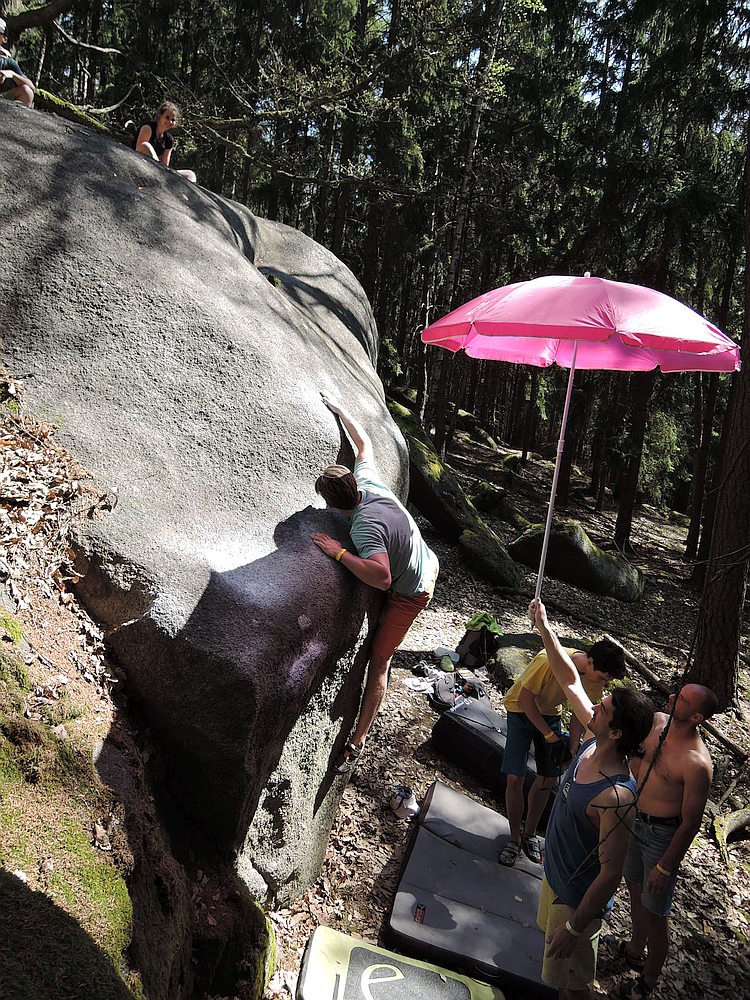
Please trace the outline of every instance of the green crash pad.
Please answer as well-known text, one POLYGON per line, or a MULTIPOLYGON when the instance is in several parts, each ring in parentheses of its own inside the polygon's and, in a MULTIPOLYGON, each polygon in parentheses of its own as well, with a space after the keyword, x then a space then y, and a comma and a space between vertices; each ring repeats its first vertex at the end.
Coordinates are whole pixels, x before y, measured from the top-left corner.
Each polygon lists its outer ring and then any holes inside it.
POLYGON ((497 988, 440 967, 392 952, 322 926, 316 929, 308 942, 297 985, 296 1000, 428 1000, 504 1000, 504 994, 497 988))

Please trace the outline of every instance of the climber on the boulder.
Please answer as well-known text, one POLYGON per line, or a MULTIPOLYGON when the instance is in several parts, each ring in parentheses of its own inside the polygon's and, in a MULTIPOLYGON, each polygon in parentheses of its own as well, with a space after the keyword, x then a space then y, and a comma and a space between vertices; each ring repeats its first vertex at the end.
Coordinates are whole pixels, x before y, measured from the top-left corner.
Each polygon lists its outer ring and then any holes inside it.
POLYGON ((365 689, 357 725, 344 751, 334 763, 335 770, 342 774, 351 771, 361 753, 369 730, 385 695, 391 658, 419 613, 425 608, 431 599, 439 569, 438 559, 425 543, 415 522, 391 491, 381 483, 373 462, 372 444, 365 431, 348 412, 325 395, 321 394, 327 407, 339 417, 354 446, 355 454, 354 474, 346 466, 335 465, 327 467, 316 480, 315 487, 328 506, 339 510, 350 519, 350 534, 358 554, 350 552, 338 541, 323 533, 313 533, 312 540, 325 554, 339 562, 364 583, 389 592, 373 638, 365 689))
MULTIPOLYGON (((164 100, 157 110, 154 119, 140 125, 134 147, 136 151, 159 162, 166 167, 170 167, 170 161, 175 144, 175 140, 170 130, 178 124, 180 119, 180 109, 172 102, 164 100)), ((180 169, 174 171, 196 184, 197 180, 196 174, 190 169, 180 169)))
POLYGON ((7 24, 4 18, 0 18, 0 96, 4 98, 17 101, 30 108, 33 106, 35 90, 34 84, 23 72, 19 64, 11 57, 9 52, 5 47, 8 40, 7 31, 7 24))

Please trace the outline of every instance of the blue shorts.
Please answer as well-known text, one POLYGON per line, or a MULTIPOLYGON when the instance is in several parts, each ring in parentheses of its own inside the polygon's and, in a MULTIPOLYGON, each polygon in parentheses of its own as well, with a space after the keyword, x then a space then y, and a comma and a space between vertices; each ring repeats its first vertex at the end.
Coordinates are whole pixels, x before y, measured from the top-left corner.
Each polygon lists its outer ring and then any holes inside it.
POLYGON ((650 872, 660 860, 671 841, 677 829, 677 825, 666 825, 658 823, 646 822, 637 815, 625 861, 623 874, 626 881, 642 887, 641 901, 647 910, 656 915, 664 917, 668 916, 671 910, 677 875, 677 870, 668 878, 666 890, 663 894, 649 893, 646 888, 646 882, 650 872))
MULTIPOLYGON (((539 777, 557 777, 561 771, 548 761, 548 751, 549 745, 542 734, 523 712, 507 711, 507 735, 501 770, 504 774, 525 775, 527 768, 527 758, 530 747, 533 741, 537 772, 539 777)), ((562 718, 558 715, 543 716, 544 720, 559 737, 562 733, 562 718)))

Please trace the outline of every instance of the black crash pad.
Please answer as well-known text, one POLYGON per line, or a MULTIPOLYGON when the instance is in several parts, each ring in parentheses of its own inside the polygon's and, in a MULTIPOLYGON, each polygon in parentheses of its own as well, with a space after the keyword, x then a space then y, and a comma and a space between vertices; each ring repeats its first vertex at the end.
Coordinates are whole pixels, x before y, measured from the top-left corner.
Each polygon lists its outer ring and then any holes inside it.
MULTIPOLYGON (((463 699, 452 708, 442 714, 432 729, 432 744, 437 751, 467 771, 479 783, 490 790, 505 793, 505 776, 501 770, 507 735, 507 718, 475 699, 463 699)), ((527 793, 537 775, 533 744, 528 754, 525 787, 527 793)), ((541 820, 542 827, 547 823, 553 799, 550 795, 541 820)))
POLYGON ((309 939, 297 984, 296 1000, 504 1000, 504 994, 497 988, 451 971, 394 953, 348 936, 327 927, 318 927, 309 939))
POLYGON ((543 870, 521 855, 512 870, 498 864, 497 857, 510 836, 507 819, 438 781, 429 790, 405 862, 388 925, 389 942, 402 950, 498 984, 514 996, 547 998, 556 995, 540 979, 544 940, 536 921, 543 870))

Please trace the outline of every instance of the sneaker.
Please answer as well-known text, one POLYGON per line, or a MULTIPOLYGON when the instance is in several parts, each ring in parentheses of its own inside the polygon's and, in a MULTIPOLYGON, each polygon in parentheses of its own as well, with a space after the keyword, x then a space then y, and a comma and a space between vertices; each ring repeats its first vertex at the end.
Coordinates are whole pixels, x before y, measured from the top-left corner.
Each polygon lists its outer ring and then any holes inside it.
POLYGON ((352 743, 348 743, 342 753, 335 760, 333 766, 334 771, 339 774, 349 774, 354 768, 365 747, 358 747, 352 743))

